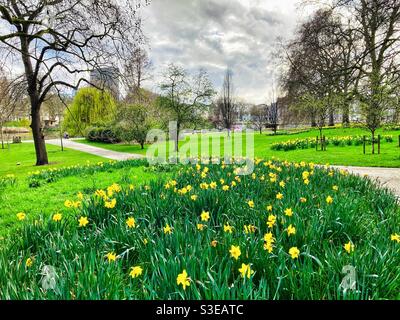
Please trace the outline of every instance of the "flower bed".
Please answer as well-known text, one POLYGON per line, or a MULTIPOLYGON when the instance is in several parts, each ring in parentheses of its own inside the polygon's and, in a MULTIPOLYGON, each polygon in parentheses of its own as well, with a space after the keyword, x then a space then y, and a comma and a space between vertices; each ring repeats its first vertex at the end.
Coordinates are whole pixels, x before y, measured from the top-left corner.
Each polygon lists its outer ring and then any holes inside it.
MULTIPOLYGON (((317 138, 311 138, 309 139, 296 139, 283 142, 280 142, 272 144, 271 149, 277 151, 288 151, 300 149, 316 148, 317 138)), ((326 137, 326 145, 341 146, 341 147, 348 146, 358 146, 363 144, 363 136, 345 136, 341 137, 326 137)), ((383 142, 392 143, 394 140, 393 136, 389 135, 381 136, 383 142)), ((366 139, 367 144, 372 144, 371 139, 366 139)))
POLYGON ((182 166, 170 180, 155 182, 139 188, 114 184, 108 188, 89 195, 78 193, 75 199, 65 199, 64 207, 50 217, 36 220, 31 219, 29 212, 15 214, 22 228, 18 236, 4 241, 0 251, 0 299, 343 299, 399 299, 400 235, 400 216, 399 205, 389 191, 377 188, 370 180, 325 167, 317 168, 312 164, 262 161, 256 160, 254 175, 239 176, 240 169, 230 166, 212 164, 205 166, 182 166), (343 290, 342 281, 345 276, 342 272, 345 266, 354 267, 357 273, 355 290, 343 290))

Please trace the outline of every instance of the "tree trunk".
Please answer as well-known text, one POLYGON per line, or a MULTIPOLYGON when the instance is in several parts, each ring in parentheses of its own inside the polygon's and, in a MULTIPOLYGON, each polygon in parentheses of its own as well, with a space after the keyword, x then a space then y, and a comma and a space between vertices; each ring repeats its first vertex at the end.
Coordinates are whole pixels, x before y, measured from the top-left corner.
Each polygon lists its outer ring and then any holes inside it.
POLYGON ((329 125, 330 127, 334 127, 335 125, 334 112, 332 111, 330 111, 329 116, 329 125))
POLYGON ((45 139, 41 126, 40 114, 39 107, 34 105, 32 105, 31 113, 32 119, 31 125, 36 154, 36 165, 39 166, 48 165, 48 157, 46 149, 45 140, 45 139))
POLYGON ((317 126, 316 118, 314 114, 312 114, 311 117, 311 127, 316 128, 314 127, 318 127, 317 126))
POLYGON ((374 156, 375 152, 375 131, 370 132, 372 133, 372 153, 374 156))
POLYGON ((350 125, 350 110, 349 106, 346 101, 346 105, 343 107, 342 124, 345 127, 349 127, 350 125))
POLYGON ((1 141, 2 149, 6 148, 4 146, 3 128, 3 126, 1 123, 0 128, 1 141))
POLYGON ((175 143, 175 152, 178 153, 179 151, 179 140, 180 128, 180 124, 178 121, 176 130, 175 143))

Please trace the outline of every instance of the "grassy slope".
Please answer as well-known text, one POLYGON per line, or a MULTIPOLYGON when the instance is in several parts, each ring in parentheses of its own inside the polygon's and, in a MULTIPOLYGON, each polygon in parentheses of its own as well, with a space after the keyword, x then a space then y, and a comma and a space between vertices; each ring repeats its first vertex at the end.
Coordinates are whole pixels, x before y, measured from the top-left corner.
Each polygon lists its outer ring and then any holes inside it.
MULTIPOLYGON (((362 146, 340 147, 329 146, 327 152, 317 152, 313 149, 299 150, 287 152, 283 151, 275 151, 271 150, 271 144, 294 139, 315 138, 319 133, 316 129, 311 131, 293 135, 271 136, 265 134, 261 135, 256 132, 254 142, 255 144, 254 155, 265 159, 275 157, 282 160, 297 161, 305 161, 323 164, 329 163, 336 165, 368 166, 385 167, 400 167, 400 148, 397 147, 397 138, 400 133, 399 131, 379 131, 378 134, 395 136, 395 143, 382 143, 382 155, 363 154, 362 146)), ((83 143, 111 150, 129 153, 146 154, 147 150, 149 146, 146 146, 145 150, 141 150, 139 146, 135 145, 112 145, 100 143, 94 143, 86 141, 80 141, 83 143)), ((350 129, 324 129, 324 135, 328 137, 339 136, 369 135, 367 131, 356 128, 350 129)), ((226 135, 221 133, 221 148, 223 151, 223 140, 226 135)), ((186 142, 180 142, 181 148, 186 142)), ((216 146, 216 150, 220 149, 216 146)))
POLYGON ((41 214, 49 215, 55 212, 64 210, 63 205, 64 201, 70 197, 74 197, 80 191, 85 193, 90 192, 99 188, 104 188, 115 182, 123 184, 131 183, 136 184, 141 184, 155 177, 153 174, 145 173, 142 168, 136 168, 116 170, 112 172, 105 172, 90 176, 73 176, 62 179, 54 183, 48 184, 36 189, 28 188, 27 173, 38 170, 45 170, 79 164, 84 164, 88 161, 95 163, 106 160, 103 158, 72 150, 66 150, 62 153, 60 148, 51 145, 47 146, 51 165, 39 169, 33 165, 35 161, 35 156, 34 149, 32 144, 19 144, 17 145, 10 145, 10 149, 0 150, 0 177, 10 174, 15 174, 17 178, 17 184, 0 190, 0 237, 15 230, 16 221, 15 216, 17 212, 26 212, 32 219, 41 214))
MULTIPOLYGON (((0 149, 0 177, 9 174, 13 174, 17 176, 24 176, 30 172, 38 170, 38 168, 34 166, 35 162, 35 153, 33 144, 23 143, 25 144, 11 144, 9 149, 0 149)), ((55 168, 85 163, 88 161, 95 163, 106 160, 104 158, 72 150, 66 149, 63 153, 59 147, 48 145, 47 147, 50 165, 42 168, 45 169, 55 168)))
POLYGON ((63 206, 66 199, 76 200, 77 193, 92 194, 98 189, 105 188, 114 183, 125 185, 132 184, 137 185, 145 183, 155 178, 154 174, 146 172, 141 168, 127 168, 105 172, 98 173, 94 175, 83 175, 67 177, 53 183, 34 189, 28 187, 28 182, 23 178, 18 179, 17 185, 13 186, 8 186, 4 190, 0 190, 0 236, 4 236, 7 233, 14 231, 17 225, 16 216, 17 212, 24 212, 28 215, 29 219, 34 219, 42 214, 46 216, 59 212, 63 213, 68 210, 63 206))

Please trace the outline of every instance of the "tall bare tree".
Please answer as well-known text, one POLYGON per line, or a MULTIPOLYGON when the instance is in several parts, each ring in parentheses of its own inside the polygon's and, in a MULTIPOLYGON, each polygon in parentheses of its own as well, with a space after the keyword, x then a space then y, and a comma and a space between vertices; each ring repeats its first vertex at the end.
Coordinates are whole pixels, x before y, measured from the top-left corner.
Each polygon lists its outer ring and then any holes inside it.
POLYGON ((150 71, 152 64, 149 58, 147 51, 142 47, 138 47, 131 52, 127 58, 125 64, 124 62, 122 79, 127 89, 127 100, 141 100, 141 94, 140 89, 142 88, 143 82, 150 79, 150 71))
POLYGON ((127 48, 133 48, 141 38, 140 18, 137 11, 142 3, 138 1, 121 0, 122 1, 106 0, 0 0, 0 41, 7 50, 7 58, 12 54, 13 62, 23 67, 26 81, 26 89, 30 100, 31 110, 31 125, 36 153, 36 165, 48 165, 48 158, 40 115, 41 107, 48 93, 55 89, 59 90, 64 87, 76 89, 83 82, 87 81, 85 77, 86 73, 107 65, 118 64, 118 59, 127 52, 127 48))
POLYGON ((234 92, 233 73, 231 69, 227 68, 224 79, 221 95, 217 101, 217 108, 218 118, 220 118, 223 128, 227 129, 229 136, 236 119, 238 111, 238 107, 234 96, 234 92))

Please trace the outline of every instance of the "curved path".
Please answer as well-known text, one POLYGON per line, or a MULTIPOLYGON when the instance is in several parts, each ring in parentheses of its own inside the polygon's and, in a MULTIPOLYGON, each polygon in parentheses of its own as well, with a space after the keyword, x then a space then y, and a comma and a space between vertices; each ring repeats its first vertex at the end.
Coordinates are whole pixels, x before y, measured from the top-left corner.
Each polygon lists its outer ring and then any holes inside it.
MULTIPOLYGON (((101 148, 92 146, 77 142, 73 140, 63 140, 63 144, 65 148, 71 149, 83 152, 102 157, 113 160, 121 161, 131 159, 139 159, 144 157, 142 155, 125 153, 108 150, 101 148)), ((53 139, 51 140, 46 140, 46 143, 52 145, 61 146, 61 142, 60 139, 53 139)))
POLYGON ((362 167, 340 166, 331 166, 338 169, 344 169, 354 174, 362 176, 366 175, 373 180, 377 180, 382 186, 391 189, 400 199, 400 168, 391 168, 369 167, 362 167))
MULTIPOLYGON (((382 186, 390 188, 400 199, 400 168, 390 168, 368 167, 337 166, 332 166, 335 168, 348 170, 350 173, 363 176, 367 175, 372 179, 376 179, 382 186)), ((110 159, 119 161, 123 160, 144 158, 142 155, 118 152, 91 146, 70 140, 63 140, 64 147, 88 153, 110 159)), ((60 146, 60 139, 55 139, 53 140, 48 140, 45 142, 54 145, 60 146)))

